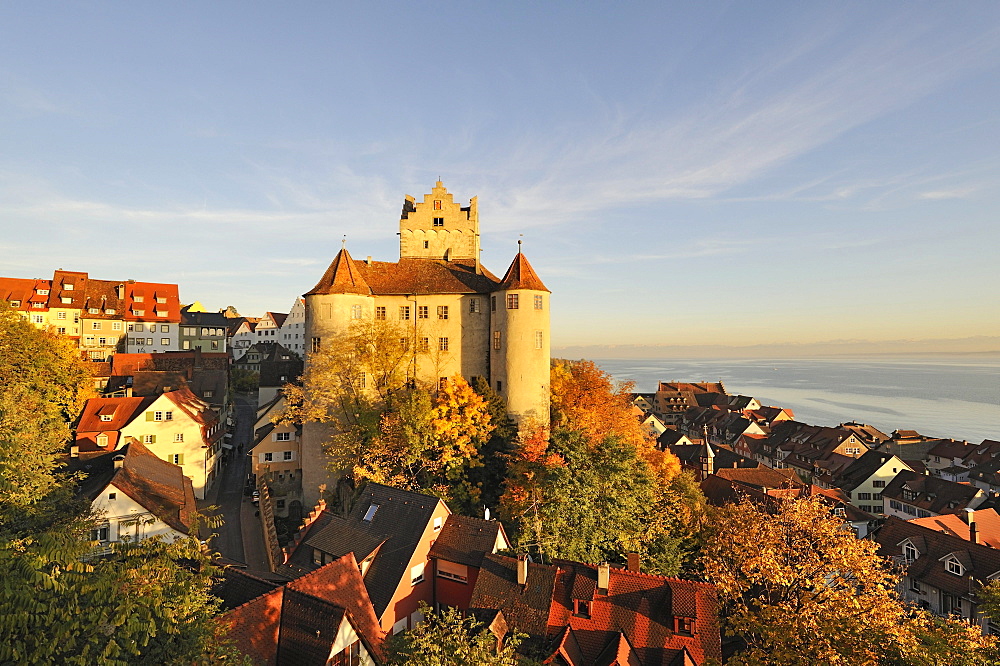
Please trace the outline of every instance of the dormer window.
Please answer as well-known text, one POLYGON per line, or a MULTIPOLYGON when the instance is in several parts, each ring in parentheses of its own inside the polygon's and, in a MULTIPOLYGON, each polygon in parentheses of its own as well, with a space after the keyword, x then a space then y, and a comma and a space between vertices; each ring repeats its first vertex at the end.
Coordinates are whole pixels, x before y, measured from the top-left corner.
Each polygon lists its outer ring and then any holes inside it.
POLYGON ((954 575, 959 576, 964 576, 964 568, 958 560, 954 558, 949 558, 945 563, 945 567, 947 572, 954 575))
POLYGON ((167 301, 166 297, 159 296, 157 297, 156 298, 156 302, 160 304, 165 304, 167 301))
POLYGON ((105 310, 105 314, 109 315, 113 315, 116 314, 116 309, 110 309, 110 308, 105 310))
POLYGON ((573 612, 574 616, 590 619, 590 601, 577 599, 574 602, 574 610, 573 612))
POLYGON ((911 563, 919 557, 919 553, 913 544, 908 542, 904 544, 903 549, 904 558, 907 564, 911 563))
POLYGON ((47 289, 41 289, 37 290, 37 295, 45 296, 49 295, 49 290, 47 289))
POLYGON ((91 314, 99 314, 100 310, 97 308, 88 308, 88 313, 91 314))
POLYGON ((380 505, 372 503, 369 507, 364 516, 363 522, 371 522, 380 505))
POLYGON ((101 414, 100 416, 100 420, 106 422, 110 422, 112 419, 112 414, 101 414))
POLYGON ((70 291, 74 290, 74 285, 71 283, 63 283, 62 286, 63 290, 70 291))
POLYGON ((72 297, 66 296, 62 296, 60 299, 62 304, 71 304, 72 302, 72 297))
POLYGON ((687 617, 675 617, 675 633, 684 636, 693 636, 695 628, 695 618, 687 617))

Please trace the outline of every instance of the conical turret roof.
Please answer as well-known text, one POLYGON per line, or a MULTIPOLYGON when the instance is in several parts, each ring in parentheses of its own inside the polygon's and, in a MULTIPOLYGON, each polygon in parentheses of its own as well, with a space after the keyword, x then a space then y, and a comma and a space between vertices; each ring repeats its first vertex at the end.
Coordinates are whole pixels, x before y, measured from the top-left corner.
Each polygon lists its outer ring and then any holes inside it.
POLYGON ((371 295, 370 285, 365 281, 346 248, 341 249, 315 287, 305 295, 332 294, 356 294, 371 295))
POLYGON ((532 290, 549 292, 532 267, 523 253, 519 251, 501 281, 500 290, 532 290))

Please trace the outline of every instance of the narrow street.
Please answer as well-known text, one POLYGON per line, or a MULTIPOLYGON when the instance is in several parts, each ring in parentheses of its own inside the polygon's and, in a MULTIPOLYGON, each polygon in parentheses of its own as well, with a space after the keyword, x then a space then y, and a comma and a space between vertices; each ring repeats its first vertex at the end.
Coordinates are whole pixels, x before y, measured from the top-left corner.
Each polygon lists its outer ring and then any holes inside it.
MULTIPOLYGON (((252 428, 256 413, 255 402, 243 395, 237 394, 235 398, 236 426, 232 442, 234 447, 229 453, 229 458, 222 468, 217 486, 211 494, 212 499, 208 503, 214 504, 219 508, 214 514, 222 517, 224 523, 215 530, 217 535, 212 542, 212 548, 228 559, 248 564, 244 542, 244 532, 259 533, 260 529, 253 530, 251 525, 243 526, 244 520, 254 521, 254 508, 248 497, 244 497, 244 489, 250 468, 248 450, 252 440, 252 428), (243 505, 250 509, 248 513, 243 505)), ((251 551, 259 550, 251 547, 251 551)))

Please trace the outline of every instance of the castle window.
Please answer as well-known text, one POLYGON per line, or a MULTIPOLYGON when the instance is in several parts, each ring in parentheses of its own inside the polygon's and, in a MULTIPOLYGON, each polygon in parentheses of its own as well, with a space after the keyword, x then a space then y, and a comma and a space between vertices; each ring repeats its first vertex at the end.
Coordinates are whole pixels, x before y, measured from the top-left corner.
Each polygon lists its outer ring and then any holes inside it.
POLYGON ((442 200, 434 200, 433 205, 433 209, 436 210, 442 210, 442 200))
POLYGON ((439 351, 448 351, 449 347, 449 341, 448 337, 440 337, 439 340, 439 351))
POLYGON ((508 294, 506 298, 506 305, 507 309, 519 309, 519 295, 515 293, 516 294, 508 294))
POLYGON ((497 380, 496 383, 496 388, 497 392, 502 392, 503 389, 501 380, 497 380))
POLYGON ((429 249, 429 241, 425 240, 423 242, 423 249, 429 249))
POLYGON ((357 320, 362 318, 362 305, 352 305, 351 310, 351 318, 357 320))
POLYGON ((543 295, 534 295, 534 310, 543 310, 543 295))
POLYGON ((418 319, 429 319, 429 306, 418 306, 417 311, 418 319))
POLYGON ((535 349, 542 349, 544 340, 543 331, 537 330, 535 333, 535 349))
POLYGON ((437 306, 437 315, 438 319, 445 319, 445 320, 449 318, 449 306, 437 306))
POLYGON ((491 311, 496 311, 496 296, 491 296, 491 311))
POLYGON ((470 313, 479 313, 480 311, 479 298, 471 298, 469 304, 470 302, 470 313))
POLYGON ((410 320, 410 306, 399 306, 399 320, 410 320))
POLYGON ((375 320, 387 320, 387 311, 386 307, 382 306, 377 306, 375 309, 375 320))
POLYGON ((311 352, 319 352, 321 344, 321 339, 318 337, 312 337, 311 340, 311 352))
POLYGON ((436 227, 443 227, 444 225, 444 218, 439 217, 435 217, 434 219, 433 217, 433 226, 436 227))
POLYGON ((493 346, 494 350, 501 350, 501 331, 494 331, 493 336, 493 346))
POLYGON ((402 349, 404 352, 409 350, 409 339, 406 337, 401 337, 400 340, 400 345, 402 349))
POLYGON ((439 377, 438 388, 438 390, 443 390, 445 389, 447 385, 448 379, 447 377, 439 377))
POLYGON ((418 343, 418 351, 425 353, 429 351, 429 337, 420 337, 418 343))

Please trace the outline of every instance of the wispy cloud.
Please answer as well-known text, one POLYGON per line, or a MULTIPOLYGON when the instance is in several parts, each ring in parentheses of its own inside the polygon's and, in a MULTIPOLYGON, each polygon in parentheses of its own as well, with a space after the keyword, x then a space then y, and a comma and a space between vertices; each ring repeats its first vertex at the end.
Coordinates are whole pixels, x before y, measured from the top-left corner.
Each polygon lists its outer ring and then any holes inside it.
POLYGON ((974 193, 977 188, 973 187, 968 187, 956 189, 927 191, 919 194, 919 198, 932 200, 955 199, 965 198, 974 193))

